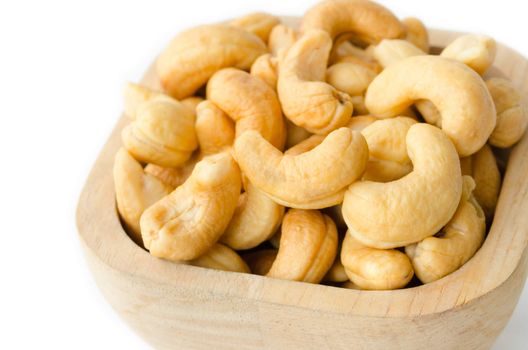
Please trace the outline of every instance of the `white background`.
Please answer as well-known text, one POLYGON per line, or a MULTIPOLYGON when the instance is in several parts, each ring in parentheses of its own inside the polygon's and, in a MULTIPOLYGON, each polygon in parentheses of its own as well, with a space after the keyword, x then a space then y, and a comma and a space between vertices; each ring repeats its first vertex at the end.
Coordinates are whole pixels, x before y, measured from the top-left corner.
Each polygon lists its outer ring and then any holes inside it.
MULTIPOLYGON (((0 174, 0 272, 0 349, 145 349, 150 348, 125 326, 98 292, 83 260, 77 238, 74 217, 77 198, 90 168, 122 109, 122 86, 127 81, 139 81, 143 71, 172 36, 183 28, 202 23, 218 21, 256 10, 263 10, 278 14, 301 15, 314 1, 269 0, 261 1, 212 1, 193 0, 185 1, 0 1, 0 153, 3 165, 0 174)), ((428 26, 488 34, 528 56, 528 27, 523 1, 428 1, 393 0, 381 1, 401 17, 413 15, 421 18, 428 26)), ((495 345, 495 349, 526 349, 528 342, 528 291, 525 290, 511 321, 495 345)))

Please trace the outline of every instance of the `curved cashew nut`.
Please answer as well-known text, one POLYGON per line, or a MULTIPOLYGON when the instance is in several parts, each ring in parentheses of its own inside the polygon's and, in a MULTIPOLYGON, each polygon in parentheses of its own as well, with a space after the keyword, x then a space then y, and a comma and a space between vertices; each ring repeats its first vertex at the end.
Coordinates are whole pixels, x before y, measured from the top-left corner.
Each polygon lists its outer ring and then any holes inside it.
POLYGON ((267 52, 267 48, 264 42, 257 36, 241 29, 225 25, 204 25, 182 32, 174 38, 158 58, 156 66, 157 73, 165 90, 172 96, 179 99, 193 95, 200 87, 204 85, 215 72, 223 68, 232 67, 243 69, 248 69, 257 57, 267 52))
POLYGON ((293 44, 297 39, 297 33, 294 29, 283 24, 277 24, 271 31, 268 41, 268 45, 269 49, 273 56, 278 57, 282 54, 280 53, 287 51, 293 44))
POLYGON ((363 95, 366 90, 367 90, 368 86, 376 76, 376 72, 360 64, 349 62, 340 62, 329 67, 326 73, 326 81, 338 90, 346 93, 352 96, 363 95))
POLYGON ((328 0, 320 2, 307 11, 302 20, 301 27, 301 32, 306 32, 313 29, 320 29, 328 32, 333 40, 340 35, 350 34, 363 41, 369 43, 376 43, 385 38, 400 38, 404 33, 404 28, 398 19, 386 8, 376 3, 366 0, 328 0))
POLYGON ((259 12, 255 12, 231 21, 230 20, 229 25, 243 29, 257 36, 264 42, 268 42, 268 39, 273 28, 281 22, 277 17, 266 13, 259 12))
POLYGON ((245 193, 240 196, 237 208, 226 230, 220 239, 221 242, 236 250, 250 249, 269 239, 274 234, 281 222, 284 212, 284 207, 276 203, 250 183, 248 183, 245 193))
POLYGON ((269 277, 314 283, 319 283, 333 264, 337 251, 338 237, 335 225, 329 217, 316 210, 305 210, 291 209, 285 214, 282 225, 280 245, 278 253, 267 275, 269 277))
POLYGON ((368 157, 368 150, 365 140, 359 133, 346 128, 340 128, 327 136, 322 143, 310 151, 297 155, 283 154, 263 139, 257 132, 249 131, 240 136, 235 142, 235 156, 242 170, 254 186, 261 190, 278 203, 290 207, 315 209, 331 206, 340 203, 344 190, 362 174, 368 157))
POLYGON ((480 247, 484 239, 486 226, 484 213, 479 205, 471 193, 476 185, 470 176, 464 176, 464 186, 462 197, 457 210, 453 217, 442 230, 439 236, 429 237, 418 243, 405 247, 406 254, 411 258, 417 277, 424 283, 429 283, 437 280, 451 273, 456 270, 468 261, 480 247))
POLYGON ((489 142, 494 146, 502 148, 511 147, 521 139, 528 126, 528 112, 522 101, 522 98, 519 92, 513 85, 511 81, 500 78, 490 78, 486 83, 495 105, 497 113, 497 124, 490 137, 489 142))
POLYGON ((407 150, 415 169, 411 173, 396 181, 385 183, 362 181, 353 183, 346 192, 342 206, 343 216, 353 237, 369 247, 384 249, 395 248, 419 241, 434 234, 449 221, 456 209, 462 192, 462 178, 459 159, 453 144, 441 130, 428 124, 420 123, 411 126, 406 136, 407 150))
POLYGON ((500 191, 501 183, 501 175, 493 152, 489 146, 485 145, 481 150, 469 157, 461 159, 461 164, 462 174, 471 176, 474 180, 476 185, 474 190, 473 195, 482 208, 489 220, 493 218, 494 213, 500 191))
POLYGON ((215 244, 226 228, 235 210, 240 193, 241 185, 240 172, 235 162, 229 153, 225 152, 206 157, 196 165, 191 175, 184 184, 146 210, 141 217, 140 223, 143 240, 152 255, 174 261, 186 261, 195 259, 204 254, 215 244))
POLYGON ((492 64, 495 58, 496 52, 496 42, 491 38, 486 36, 470 34, 466 34, 459 37, 441 51, 441 56, 459 61, 467 65, 481 75, 483 75, 492 64))
POLYGON ((305 129, 294 124, 285 117, 286 133, 286 144, 285 148, 288 149, 294 146, 304 140, 310 137, 312 134, 305 129))
POLYGON ((200 103, 197 108, 197 117, 195 125, 200 150, 204 155, 213 154, 220 152, 227 147, 232 146, 235 138, 235 127, 233 121, 219 108, 211 101, 206 100, 200 103))
POLYGON ((410 17, 402 20, 402 24, 405 30, 405 39, 417 47, 424 52, 427 53, 429 52, 429 38, 427 30, 424 24, 420 20, 416 18, 410 17))
POLYGON ((190 264, 196 266, 213 269, 226 271, 246 273, 250 273, 250 269, 244 260, 232 249, 220 243, 215 243, 205 254, 191 261, 190 264))
POLYGON ((140 218, 145 209, 171 192, 172 188, 153 176, 145 172, 140 164, 122 147, 117 153, 114 160, 113 173, 117 205, 119 213, 128 231, 132 236, 133 240, 138 244, 142 243, 140 226, 139 224, 140 218))
POLYGON ((399 39, 392 39, 394 40, 385 39, 375 46, 373 50, 373 54, 375 58, 380 64, 384 68, 394 64, 408 57, 423 55, 426 55, 426 53, 408 41, 399 39))
POLYGON ((312 133, 325 134, 346 124, 352 115, 353 107, 348 95, 337 90, 330 85, 324 82, 328 58, 333 42, 326 32, 319 30, 314 30, 306 33, 289 49, 279 66, 279 75, 277 89, 284 115, 295 124, 304 128, 312 133))
POLYGON ((242 258, 244 259, 253 274, 264 276, 268 273, 272 265, 276 258, 278 250, 273 249, 264 249, 243 254, 242 258))
POLYGON ((175 167, 183 164, 191 157, 193 150, 197 148, 197 142, 194 124, 194 115, 189 108, 175 100, 166 98, 155 98, 141 105, 136 118, 133 122, 124 128, 121 135, 124 146, 132 156, 138 160, 148 163, 152 163, 166 167, 175 167))
POLYGON ((406 286, 412 278, 414 274, 413 267, 409 258, 403 253, 395 249, 388 249, 388 250, 372 248, 364 245, 347 232, 343 241, 341 252, 341 260, 343 264, 345 272, 349 279, 357 286, 362 289, 369 290, 390 290, 402 288, 406 286))
POLYGON ((437 107, 440 113, 442 130, 446 133, 453 142, 460 156, 467 156, 479 150, 485 143, 495 126, 496 120, 496 114, 492 99, 482 79, 472 70, 463 64, 446 58, 435 56, 412 56, 390 66, 377 76, 369 86, 366 95, 366 106, 372 114, 382 117, 390 117, 398 114, 417 100, 428 99, 437 107))
POLYGON ((207 98, 222 110, 231 118, 236 122, 236 137, 238 137, 247 130, 256 130, 267 140, 281 150, 284 146, 286 132, 280 106, 277 96, 274 90, 261 80, 243 71, 235 69, 229 68, 218 71, 209 81, 207 85, 207 98))
POLYGON ((251 67, 250 74, 259 78, 275 90, 277 85, 278 75, 278 59, 270 54, 264 54, 255 60, 255 61, 251 67))
POLYGON ((183 164, 182 166, 174 168, 169 168, 161 167, 157 165, 153 164, 147 164, 144 169, 145 173, 150 174, 171 187, 175 188, 179 186, 185 182, 192 172, 196 163, 200 160, 198 155, 193 155, 190 160, 183 164))

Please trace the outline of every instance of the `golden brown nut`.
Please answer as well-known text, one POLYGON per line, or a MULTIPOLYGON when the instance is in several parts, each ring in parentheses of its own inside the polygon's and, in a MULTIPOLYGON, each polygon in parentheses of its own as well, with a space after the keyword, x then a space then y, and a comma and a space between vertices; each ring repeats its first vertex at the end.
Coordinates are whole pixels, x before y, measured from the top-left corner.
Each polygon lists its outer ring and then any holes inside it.
POLYGON ((375 58, 380 64, 383 68, 387 68, 387 67, 408 57, 422 55, 426 55, 426 53, 408 41, 400 39, 383 39, 379 44, 374 47, 373 52, 375 58))
POLYGON ((136 243, 142 244, 140 225, 139 224, 140 218, 145 209, 169 193, 173 189, 148 173, 145 173, 141 165, 122 147, 117 153, 114 160, 113 173, 117 205, 119 213, 128 231, 136 243))
POLYGON ((269 85, 269 86, 275 90, 277 85, 278 75, 278 60, 270 54, 264 54, 255 60, 255 61, 251 67, 250 74, 259 78, 269 85))
POLYGON ((480 76, 463 64, 446 58, 435 56, 413 56, 391 65, 376 77, 367 90, 365 103, 369 111, 373 114, 380 117, 390 117, 395 116, 411 105, 417 100, 424 99, 430 100, 440 111, 442 129, 454 143, 460 156, 467 156, 479 150, 486 142, 496 124, 496 114, 492 98, 480 76))
POLYGON ((147 164, 144 169, 145 173, 147 173, 155 177, 164 183, 168 185, 174 189, 184 183, 191 174, 196 164, 200 159, 199 155, 195 154, 185 163, 182 166, 174 168, 169 168, 161 167, 157 165, 153 164, 147 164))
POLYGON ((403 253, 395 249, 388 249, 388 250, 372 248, 366 246, 347 233, 344 238, 340 256, 346 273, 348 277, 354 284, 362 289, 369 290, 391 290, 405 287, 412 278, 414 274, 413 267, 409 258, 403 253))
POLYGON ((242 29, 224 25, 205 25, 190 29, 181 33, 174 38, 158 58, 156 66, 157 73, 165 90, 172 96, 179 99, 193 95, 215 72, 223 68, 232 67, 243 69, 249 69, 256 58, 268 51, 264 42, 257 36, 242 29))
POLYGON ((285 214, 282 225, 280 247, 276 258, 267 275, 269 277, 314 283, 319 283, 332 265, 337 253, 337 231, 335 225, 329 217, 316 210, 305 210, 291 209, 285 214))
POLYGON ((427 30, 424 24, 420 20, 416 18, 411 17, 401 20, 405 30, 405 39, 413 44, 424 52, 429 54, 429 38, 427 30))
POLYGON ((481 245, 484 239, 485 231, 485 215, 481 208, 471 193, 476 185, 470 176, 464 176, 464 187, 462 197, 457 210, 453 217, 437 236, 427 238, 420 242, 406 247, 405 251, 412 261, 417 277, 424 283, 429 283, 437 280, 451 273, 456 270, 468 261, 475 253, 481 245))
POLYGON ((191 157, 192 153, 198 146, 194 124, 194 116, 190 109, 174 99, 162 98, 155 98, 141 104, 135 120, 122 130, 122 139, 124 146, 130 154, 139 161, 156 164, 165 167, 175 167, 183 164, 191 157))
POLYGON ((251 271, 251 273, 259 275, 264 276, 268 273, 272 265, 276 258, 278 250, 272 249, 265 249, 243 254, 242 258, 243 258, 249 267, 251 271))
POLYGON ((488 219, 491 220, 493 217, 499 194, 501 185, 501 175, 494 155, 491 149, 487 144, 481 150, 469 157, 461 159, 462 174, 471 176, 474 179, 476 186, 473 192, 473 195, 482 208, 488 219))
POLYGON ((207 252, 221 236, 231 219, 236 207, 241 188, 240 171, 229 153, 225 152, 206 157, 196 165, 191 175, 186 182, 171 193, 147 209, 143 214, 140 221, 142 235, 145 246, 153 256, 175 261, 186 261, 195 259, 207 252))
POLYGON ((207 87, 207 98, 222 110, 231 118, 236 122, 236 137, 238 137, 247 130, 256 130, 267 140, 274 146, 279 149, 283 149, 285 141, 286 133, 280 106, 277 96, 274 90, 261 80, 243 71, 235 69, 229 68, 218 71, 209 81, 207 87))
POLYGON ((220 152, 226 148, 232 146, 235 136, 235 126, 232 120, 219 108, 212 102, 207 100, 200 103, 197 108, 197 115, 195 127, 201 153, 207 155, 220 152))
POLYGON ((313 29, 320 29, 326 31, 334 39, 340 35, 352 34, 356 38, 368 43, 376 43, 385 38, 400 38, 404 33, 404 28, 398 19, 386 8, 374 2, 366 0, 326 0, 318 3, 306 12, 302 20, 301 29, 303 33, 313 29))
POLYGON ((353 183, 346 192, 342 207, 343 215, 352 236, 367 246, 382 249, 401 247, 424 239, 435 234, 447 223, 454 213, 460 200, 462 189, 462 178, 459 159, 453 144, 441 130, 428 124, 420 123, 411 126, 406 137, 408 154, 414 166, 414 171, 399 180, 386 183, 363 181, 353 183))
POLYGON ((235 251, 224 245, 216 242, 205 254, 191 261, 190 264, 196 266, 213 269, 226 271, 246 273, 250 273, 250 269, 245 262, 235 251))
POLYGON ((270 238, 276 231, 281 222, 284 212, 284 207, 276 203, 248 182, 245 193, 240 196, 236 210, 226 230, 220 239, 221 242, 236 250, 240 250, 249 249, 257 246, 270 238))
POLYGON ((332 41, 326 32, 319 30, 314 30, 306 33, 289 49, 279 66, 279 75, 277 89, 282 108, 286 117, 295 124, 313 133, 320 134, 325 134, 345 125, 352 115, 353 107, 348 95, 337 90, 325 82, 326 69, 332 41))
POLYGON ((231 21, 230 20, 229 25, 237 27, 245 30, 254 34, 266 43, 270 35, 270 33, 275 26, 280 23, 280 20, 276 17, 266 13, 259 12, 255 12, 231 21))
POLYGON ((272 30, 269 36, 268 45, 270 51, 273 56, 278 57, 280 56, 280 52, 284 52, 288 50, 293 44, 297 38, 297 34, 294 29, 283 24, 277 24, 272 30))
POLYGON ((491 38, 486 36, 470 34, 466 34, 459 37, 445 48, 441 53, 441 56, 459 61, 467 65, 481 75, 483 75, 492 64, 495 58, 496 52, 496 42, 491 38))
POLYGON ((242 170, 254 186, 261 190, 278 203, 290 207, 315 209, 331 206, 340 203, 343 193, 347 186, 358 178, 363 172, 368 156, 368 150, 365 140, 359 133, 346 128, 340 128, 327 136, 322 143, 310 151, 299 155, 285 155, 268 143, 257 133, 253 131, 246 132, 237 139, 234 147, 236 158, 242 170))
POLYGON ((312 134, 305 129, 294 124, 292 122, 285 118, 286 132, 287 132, 285 149, 289 149, 302 141, 310 137, 312 134))
POLYGON ((340 91, 342 91, 352 96, 362 96, 376 75, 376 72, 360 64, 348 62, 340 62, 342 63, 337 63, 329 67, 326 73, 326 81, 340 91))
POLYGON ((490 137, 489 142, 494 146, 502 148, 511 147, 521 139, 528 125, 528 112, 523 102, 519 91, 513 86, 512 82, 506 79, 498 78, 490 78, 486 83, 495 105, 497 113, 497 124, 490 137))

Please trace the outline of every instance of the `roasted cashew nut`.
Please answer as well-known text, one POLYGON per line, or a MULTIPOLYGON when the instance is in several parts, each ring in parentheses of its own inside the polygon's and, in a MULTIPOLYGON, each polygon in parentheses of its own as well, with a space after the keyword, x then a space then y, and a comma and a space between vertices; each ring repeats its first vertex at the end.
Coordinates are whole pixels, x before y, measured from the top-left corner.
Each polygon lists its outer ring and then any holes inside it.
POLYGON ((276 258, 278 250, 273 249, 266 249, 262 250, 252 251, 242 255, 242 257, 249 267, 251 272, 251 273, 259 275, 264 276, 268 273, 276 258))
POLYGON ((453 142, 458 152, 461 157, 471 155, 480 149, 486 142, 496 124, 496 113, 490 93, 480 76, 463 64, 456 61, 436 56, 413 56, 391 65, 376 77, 367 90, 365 103, 369 111, 373 114, 380 117, 394 117, 418 100, 425 99, 429 100, 437 107, 441 117, 440 126, 453 142))
POLYGON ((236 122, 236 138, 248 130, 256 130, 267 140, 274 146, 279 149, 283 149, 285 141, 286 133, 282 115, 280 103, 274 90, 261 80, 243 71, 236 69, 229 68, 218 71, 209 81, 207 85, 207 98, 223 111, 232 119, 236 122))
POLYGON ((340 128, 327 136, 322 143, 310 151, 297 155, 283 154, 266 141, 257 132, 249 131, 240 136, 235 142, 235 156, 243 172, 254 186, 265 193, 277 203, 290 207, 315 209, 335 205, 341 202, 343 193, 347 186, 360 177, 364 170, 368 156, 368 150, 365 140, 359 133, 346 128, 340 128))
POLYGON ((235 138, 235 126, 232 120, 219 108, 212 102, 207 100, 200 103, 196 108, 197 116, 195 126, 201 154, 208 155, 218 153, 228 147, 232 146, 235 138))
POLYGON ((246 273, 250 273, 250 269, 243 259, 232 249, 220 243, 215 243, 205 254, 191 261, 190 264, 196 266, 213 269, 226 271, 246 273))
POLYGON ((429 38, 427 30, 424 24, 420 20, 416 18, 410 17, 402 20, 402 24, 405 30, 405 39, 417 47, 425 53, 429 53, 429 38))
POLYGON ((353 183, 346 192, 342 206, 343 216, 352 236, 369 247, 384 249, 400 247, 423 240, 439 231, 449 220, 456 210, 462 191, 462 178, 459 158, 451 141, 439 128, 423 123, 411 125, 406 137, 407 151, 414 166, 413 171, 399 180, 386 183, 363 181, 353 183))
POLYGON ((459 37, 451 43, 441 52, 441 56, 459 61, 465 64, 477 72, 478 74, 483 75, 492 64, 495 58, 496 52, 496 42, 491 38, 486 36, 470 34, 466 34, 459 37))
POLYGON ((267 43, 271 32, 274 27, 280 23, 280 20, 276 17, 272 15, 265 13, 259 12, 255 12, 231 21, 230 20, 229 25, 243 29, 258 36, 263 42, 267 43))
POLYGON ((386 8, 376 3, 366 0, 326 0, 318 3, 306 12, 302 20, 301 27, 301 32, 306 32, 313 29, 320 29, 326 31, 333 40, 340 35, 352 35, 356 38, 367 43, 376 43, 385 38, 398 38, 404 35, 404 28, 398 19, 386 8))
POLYGON ((414 274, 413 267, 409 258, 403 253, 395 249, 388 249, 388 250, 372 248, 364 245, 347 232, 343 241, 341 252, 340 256, 347 276, 355 285, 362 289, 369 290, 390 290, 402 288, 406 286, 412 278, 414 274))
POLYGON ((468 261, 480 247, 484 239, 486 226, 484 213, 479 205, 471 193, 476 185, 470 176, 464 176, 464 186, 462 197, 457 210, 453 217, 442 230, 439 235, 433 237, 429 237, 418 243, 406 247, 405 251, 412 261, 417 277, 424 283, 429 283, 437 280, 451 273, 456 270, 468 261))
POLYGON ((165 90, 172 96, 179 99, 193 95, 200 87, 204 85, 215 72, 223 68, 232 67, 243 69, 249 69, 256 58, 268 51, 264 42, 257 36, 240 28, 224 25, 205 25, 190 29, 181 33, 174 38, 158 58, 156 66, 157 73, 165 90))
POLYGON ((220 239, 221 242, 236 250, 241 250, 253 248, 270 238, 276 231, 281 222, 284 212, 284 207, 276 203, 249 182, 244 193, 240 196, 237 208, 226 230, 220 239))
POLYGON ((113 173, 116 196, 117 208, 127 230, 131 234, 134 241, 139 244, 142 244, 140 225, 139 224, 140 218, 145 209, 166 195, 169 194, 172 188, 155 177, 145 172, 140 164, 122 147, 117 153, 114 160, 113 173))
POLYGON ((154 256, 174 261, 186 261, 195 259, 206 253, 216 242, 220 237, 229 223, 237 205, 241 187, 240 171, 235 162, 229 153, 225 152, 206 157, 196 165, 191 175, 184 184, 146 210, 141 217, 140 223, 142 236, 145 246, 154 256))
POLYGON ((326 69, 329 55, 332 44, 332 40, 326 32, 319 30, 314 30, 306 33, 288 50, 285 57, 280 61, 277 88, 278 94, 285 116, 295 124, 304 128, 310 132, 318 134, 324 134, 343 126, 349 121, 353 111, 353 106, 348 95, 337 90, 325 82, 326 69))
POLYGON ((290 209, 283 218, 279 251, 267 275, 269 277, 313 283, 319 283, 333 264, 337 251, 338 237, 335 225, 329 217, 316 210, 306 210, 290 209))

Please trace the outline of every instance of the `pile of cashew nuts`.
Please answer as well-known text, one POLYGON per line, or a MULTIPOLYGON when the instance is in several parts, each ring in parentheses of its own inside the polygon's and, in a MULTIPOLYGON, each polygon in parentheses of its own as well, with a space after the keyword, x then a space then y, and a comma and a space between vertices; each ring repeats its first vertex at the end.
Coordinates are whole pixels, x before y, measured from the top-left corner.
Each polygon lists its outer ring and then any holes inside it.
POLYGON ((131 83, 125 87, 125 112, 131 122, 122 130, 122 147, 116 154, 113 171, 118 211, 127 233, 153 256, 183 264, 305 282, 372 290, 389 290, 436 281, 460 268, 477 252, 492 221, 501 185, 501 174, 493 150, 510 147, 520 140, 528 124, 528 113, 516 88, 506 79, 485 75, 495 58, 496 45, 493 39, 479 35, 462 35, 437 54, 429 54, 428 31, 415 17, 401 20, 383 6, 367 0, 323 0, 305 13, 299 28, 290 28, 273 15, 256 13, 222 24, 202 25, 177 34, 158 58, 155 68, 162 87, 158 90, 131 83))

